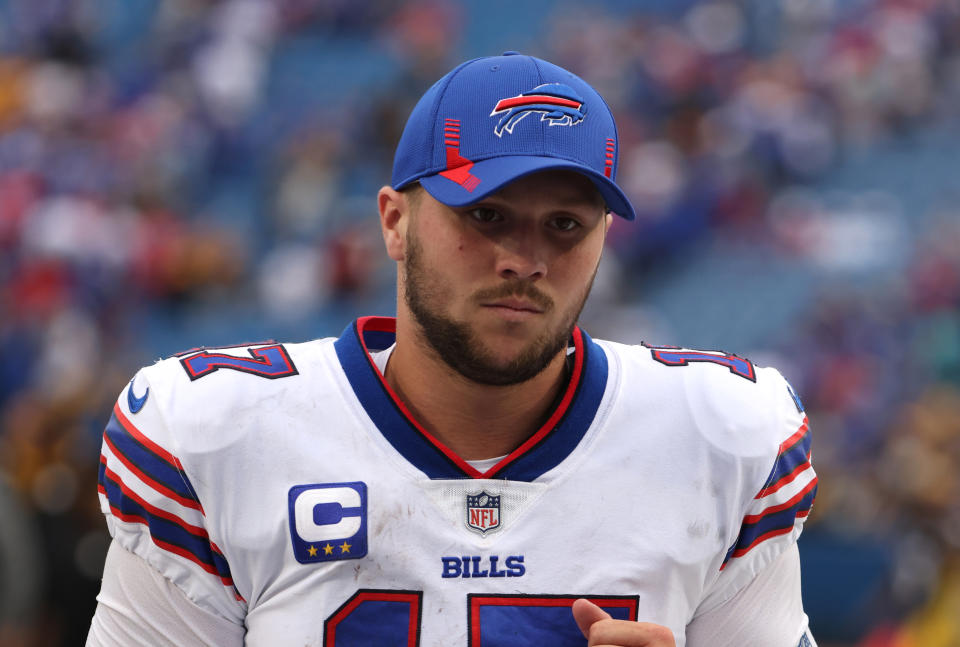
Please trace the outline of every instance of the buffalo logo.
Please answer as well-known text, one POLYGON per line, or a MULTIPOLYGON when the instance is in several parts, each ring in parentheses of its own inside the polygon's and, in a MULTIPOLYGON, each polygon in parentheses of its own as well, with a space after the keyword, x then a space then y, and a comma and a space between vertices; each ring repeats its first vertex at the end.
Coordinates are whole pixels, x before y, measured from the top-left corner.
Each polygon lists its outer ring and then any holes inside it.
POLYGON ((502 115, 494 130, 496 136, 501 137, 504 131, 511 135, 516 124, 529 114, 534 112, 541 114, 541 119, 549 122, 551 126, 572 126, 584 120, 585 112, 583 99, 576 94, 572 88, 562 84, 552 83, 538 86, 534 89, 517 96, 499 100, 490 116, 502 115))
POLYGON ((482 490, 479 494, 466 495, 466 517, 467 527, 482 534, 499 528, 501 523, 500 512, 500 495, 491 495, 482 490))

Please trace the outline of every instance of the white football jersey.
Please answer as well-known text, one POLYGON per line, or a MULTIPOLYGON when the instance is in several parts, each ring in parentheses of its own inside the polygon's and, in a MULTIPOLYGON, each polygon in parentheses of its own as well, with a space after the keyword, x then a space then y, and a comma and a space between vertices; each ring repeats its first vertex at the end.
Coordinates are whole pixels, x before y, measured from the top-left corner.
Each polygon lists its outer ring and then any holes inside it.
POLYGON ((104 435, 99 488, 101 504, 114 539, 157 569, 198 605, 246 627, 248 645, 372 645, 504 647, 585 644, 569 610, 575 598, 588 597, 616 618, 653 622, 672 628, 678 647, 685 645, 684 628, 693 618, 727 601, 796 540, 816 493, 807 421, 798 397, 776 371, 727 353, 593 341, 578 328, 573 336, 568 385, 540 429, 513 452, 481 473, 424 431, 391 390, 369 354, 394 343, 394 320, 362 317, 336 339, 191 351, 141 370, 122 393, 104 435))

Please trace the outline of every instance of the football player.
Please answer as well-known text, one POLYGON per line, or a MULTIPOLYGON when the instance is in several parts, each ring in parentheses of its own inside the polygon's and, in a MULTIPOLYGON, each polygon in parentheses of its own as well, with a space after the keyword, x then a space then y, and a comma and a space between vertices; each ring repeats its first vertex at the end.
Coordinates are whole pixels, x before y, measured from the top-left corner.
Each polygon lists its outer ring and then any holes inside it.
POLYGON ((613 217, 636 217, 616 178, 619 144, 612 114, 595 89, 568 71, 540 59, 513 53, 465 62, 440 79, 414 107, 396 151, 392 181, 376 196, 386 252, 398 265, 396 318, 361 317, 338 337, 296 344, 270 342, 233 348, 196 349, 140 370, 120 396, 104 434, 98 493, 113 538, 88 645, 398 645, 500 647, 555 645, 798 647, 813 645, 801 601, 797 540, 816 493, 807 420, 799 399, 777 371, 725 352, 594 340, 578 325, 613 217))

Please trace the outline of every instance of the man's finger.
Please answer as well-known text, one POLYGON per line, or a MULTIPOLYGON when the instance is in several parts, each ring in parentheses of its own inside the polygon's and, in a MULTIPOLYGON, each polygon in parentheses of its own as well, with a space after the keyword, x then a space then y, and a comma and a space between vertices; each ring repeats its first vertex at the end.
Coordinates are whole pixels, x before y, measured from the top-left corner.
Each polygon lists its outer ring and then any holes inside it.
POLYGON ((596 623, 592 627, 589 638, 589 646, 596 647, 675 647, 675 642, 672 632, 666 627, 651 623, 609 620, 596 623))
POLYGON ((586 599, 582 598, 575 601, 572 606, 573 616, 585 638, 589 638, 590 627, 596 622, 602 620, 612 618, 609 614, 595 604, 586 599))

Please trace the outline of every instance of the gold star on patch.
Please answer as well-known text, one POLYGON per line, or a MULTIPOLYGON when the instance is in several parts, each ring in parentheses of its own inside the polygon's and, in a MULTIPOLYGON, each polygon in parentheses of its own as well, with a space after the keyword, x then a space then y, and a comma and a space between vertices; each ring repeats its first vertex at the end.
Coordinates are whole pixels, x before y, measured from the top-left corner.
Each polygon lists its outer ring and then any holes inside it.
POLYGON ((333 553, 334 547, 328 543, 327 544, 323 546, 325 556, 326 555, 332 555, 333 553))
POLYGON ((344 543, 338 547, 340 548, 342 553, 349 553, 351 547, 352 546, 345 541, 344 542, 344 543))
POLYGON ((315 546, 311 545, 308 550, 310 557, 315 557, 317 554, 317 549, 315 546))

